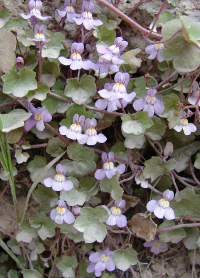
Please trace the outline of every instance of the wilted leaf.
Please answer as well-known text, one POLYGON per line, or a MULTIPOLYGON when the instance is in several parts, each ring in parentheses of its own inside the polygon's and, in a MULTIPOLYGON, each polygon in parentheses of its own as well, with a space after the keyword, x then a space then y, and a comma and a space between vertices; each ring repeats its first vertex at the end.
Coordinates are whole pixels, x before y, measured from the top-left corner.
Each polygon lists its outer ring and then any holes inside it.
POLYGON ((128 221, 128 225, 130 226, 133 233, 134 233, 139 237, 144 239, 149 242, 150 241, 154 239, 157 230, 157 226, 151 218, 151 215, 149 214, 137 213, 128 221))

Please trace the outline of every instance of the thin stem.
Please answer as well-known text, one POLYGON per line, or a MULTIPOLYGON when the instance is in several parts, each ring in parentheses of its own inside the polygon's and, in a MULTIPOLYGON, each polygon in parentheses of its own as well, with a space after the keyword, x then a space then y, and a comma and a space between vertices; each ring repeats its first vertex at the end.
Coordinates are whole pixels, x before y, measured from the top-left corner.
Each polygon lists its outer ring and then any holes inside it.
POLYGON ((63 17, 62 17, 59 22, 58 24, 55 32, 57 32, 62 21, 63 17))
POLYGON ((133 11, 135 10, 142 4, 149 1, 150 0, 144 1, 146 0, 141 0, 136 4, 135 4, 133 8, 127 13, 127 16, 130 16, 133 11))
POLYGON ((157 194, 163 197, 163 193, 162 193, 149 184, 148 183, 148 188, 155 192, 157 194))
POLYGON ((183 178, 176 174, 176 172, 174 170, 171 171, 175 177, 176 178, 183 184, 186 186, 192 187, 190 186, 193 186, 189 184, 182 179, 183 178))
MULTIPOLYGON (((146 36, 148 36, 150 32, 150 31, 144 28, 122 12, 109 3, 104 0, 95 0, 98 2, 102 4, 115 13, 124 20, 132 26, 139 30, 140 32, 146 36)), ((162 39, 162 35, 155 33, 151 33, 151 36, 157 39, 162 39)))
POLYGON ((19 51, 21 56, 23 57, 23 55, 21 51, 21 50, 18 39, 17 38, 16 36, 16 40, 19 51))
POLYGON ((129 178, 119 181, 119 184, 123 183, 127 181, 132 180, 135 176, 137 172, 137 170, 136 168, 134 172, 129 178))
POLYGON ((47 128, 48 128, 52 131, 60 138, 66 143, 69 145, 70 144, 71 144, 70 140, 69 140, 65 137, 63 136, 57 131, 47 123, 44 123, 47 128))
POLYGON ((41 81, 41 77, 42 67, 42 49, 40 50, 39 63, 39 70, 38 77, 38 81, 41 81))
POLYGON ((157 86, 153 87, 153 89, 157 89, 156 90, 161 87, 165 84, 167 83, 173 78, 177 75, 178 75, 178 72, 176 71, 173 73, 167 78, 158 84, 157 86))
POLYGON ((134 270, 133 271, 133 266, 132 268, 131 264, 129 268, 134 278, 138 278, 134 270))
POLYGON ((191 159, 189 163, 190 167, 190 171, 192 175, 192 176, 197 184, 199 185, 197 186, 200 186, 200 182, 196 177, 194 173, 194 170, 192 166, 193 166, 191 162, 191 159))
POLYGON ((177 193, 179 190, 176 183, 174 176, 174 175, 171 170, 171 174, 170 172, 173 182, 174 186, 176 190, 177 193))
POLYGON ((183 29, 179 30, 173 34, 170 38, 167 39, 162 41, 163 40, 159 41, 155 42, 156 41, 152 41, 148 39, 147 40, 148 42, 152 44, 158 44, 165 43, 169 41, 175 36, 179 33, 183 31, 181 30, 183 29))
POLYGON ((151 141, 147 135, 146 138, 148 142, 155 151, 160 158, 163 158, 161 154, 155 146, 151 141))
POLYGON ((180 223, 184 224, 183 223, 183 220, 184 218, 189 219, 192 221, 194 221, 199 222, 200 220, 200 219, 191 217, 186 215, 182 216, 180 219, 180 223))
POLYGON ((167 2, 167 0, 165 0, 162 5, 155 19, 152 27, 148 35, 148 37, 152 34, 153 30, 160 15, 160 14, 162 11, 164 7, 167 2))
POLYGON ((169 227, 162 229, 157 229, 158 234, 159 233, 163 232, 170 231, 183 228, 196 227, 200 227, 200 223, 194 223, 190 224, 183 224, 170 227, 169 227))

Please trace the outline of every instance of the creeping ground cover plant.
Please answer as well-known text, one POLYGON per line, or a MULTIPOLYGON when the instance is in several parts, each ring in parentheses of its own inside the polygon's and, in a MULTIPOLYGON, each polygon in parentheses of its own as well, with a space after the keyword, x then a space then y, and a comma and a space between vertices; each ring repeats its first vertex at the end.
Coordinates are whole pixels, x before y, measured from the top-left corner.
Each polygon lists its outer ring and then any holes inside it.
MULTIPOLYGON (((135 21, 134 13, 141 4, 151 5, 151 1, 140 1, 126 14, 120 10, 120 1, 90 0, 77 1, 73 0, 58 1, 54 13, 50 14, 44 9, 45 1, 30 0, 23 4, 25 13, 20 12, 15 19, 7 8, 0 10, 0 54, 1 58, 0 73, 0 160, 1 164, 0 173, 0 247, 0 276, 18 278, 64 277, 69 278, 101 277, 105 278, 122 277, 141 277, 151 269, 151 264, 157 262, 164 267, 162 262, 184 254, 184 260, 188 259, 187 277, 199 277, 200 239, 199 235, 200 219, 200 111, 200 21, 181 13, 176 6, 177 15, 164 10, 167 0, 161 1, 159 10, 149 28, 145 28, 135 21), (124 26, 128 26, 143 37, 144 41, 140 49, 133 47, 136 37, 127 34, 124 26), (12 209, 7 209, 12 198, 12 209), (73 29, 74 39, 68 31, 73 29)), ((175 5, 180 1, 168 0, 168 4, 175 5)))

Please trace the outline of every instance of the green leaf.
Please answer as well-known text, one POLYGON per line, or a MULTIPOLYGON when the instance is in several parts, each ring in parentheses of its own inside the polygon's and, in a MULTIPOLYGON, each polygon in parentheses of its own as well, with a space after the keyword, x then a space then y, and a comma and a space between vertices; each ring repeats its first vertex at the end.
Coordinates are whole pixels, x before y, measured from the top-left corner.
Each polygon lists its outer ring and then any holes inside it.
POLYGON ((110 148, 110 152, 111 150, 114 154, 116 156, 128 161, 126 147, 125 149, 124 143, 120 141, 116 141, 116 143, 110 148))
POLYGON ((96 89, 95 78, 91 76, 84 74, 79 82, 76 78, 70 79, 67 80, 67 85, 64 92, 67 97, 71 97, 75 103, 79 104, 79 105, 85 102, 90 96, 94 96, 96 92, 96 89))
MULTIPOLYGON (((32 161, 27 165, 27 168, 30 173, 30 177, 32 181, 35 181, 38 176, 40 172, 41 174, 41 169, 42 169, 47 165, 46 158, 42 157, 43 156, 36 155, 32 161)), ((54 169, 52 168, 50 168, 43 177, 42 180, 42 181, 46 178, 50 177, 52 178, 54 177, 56 173, 54 169)))
MULTIPOLYGON (((156 24, 153 31, 156 32, 156 28, 159 23, 160 23, 164 24, 173 19, 178 18, 178 15, 174 15, 169 11, 162 11, 160 15, 159 16, 158 21, 157 19, 156 24)), ((152 22, 149 27, 151 29, 153 25, 154 22, 152 22)), ((179 1, 181 0, 170 0, 172 1, 179 1)), ((169 0, 167 1, 170 3, 169 1, 171 1, 169 0)))
POLYGON ((7 244, 10 248, 13 253, 17 255, 21 255, 22 254, 21 249, 21 248, 16 240, 17 239, 11 238, 10 239, 7 243, 7 244))
POLYGON ((158 176, 168 173, 175 168, 176 164, 176 163, 175 159, 171 159, 165 162, 160 158, 158 157, 153 157, 150 159, 145 161, 144 165, 146 166, 143 173, 146 179, 151 178, 152 183, 158 176))
POLYGON ((7 274, 7 277, 10 278, 18 278, 19 276, 18 277, 18 272, 16 270, 10 269, 7 274))
POLYGON ((197 142, 192 142, 185 146, 174 150, 172 155, 171 158, 175 158, 176 160, 176 165, 175 170, 178 172, 180 172, 184 170, 188 165, 188 163, 192 155, 200 149, 200 147, 199 142, 195 141, 197 142))
POLYGON ((160 140, 164 134, 166 129, 166 125, 162 123, 161 119, 155 116, 154 115, 151 119, 153 120, 154 125, 148 129, 146 131, 146 135, 152 140, 160 140))
POLYGON ((28 101, 30 101, 34 98, 41 101, 45 99, 50 89, 47 85, 43 84, 41 81, 37 83, 37 89, 32 91, 33 90, 29 91, 29 92, 27 96, 28 101))
POLYGON ((63 149, 66 148, 67 144, 62 140, 58 137, 54 137, 49 140, 48 145, 46 149, 46 151, 49 155, 50 153, 52 157, 56 157, 62 153, 63 153, 63 149))
POLYGON ((83 236, 86 243, 92 243, 96 241, 101 243, 104 239, 106 235, 107 231, 105 227, 101 222, 106 222, 108 218, 108 213, 104 208, 100 206, 101 207, 96 207, 95 209, 91 208, 82 208, 81 211, 81 215, 77 217, 74 226, 77 230, 83 233, 83 236))
MULTIPOLYGON (((182 89, 183 87, 183 93, 188 93, 190 89, 190 86, 192 82, 192 80, 188 79, 186 79, 186 80, 182 82, 183 83, 179 85, 174 88, 174 90, 180 92, 182 89)), ((181 82, 181 78, 178 78, 177 83, 181 82)))
MULTIPOLYGON (((199 30, 196 34, 196 30, 192 27, 191 34, 191 39, 188 35, 188 31, 184 30, 184 28, 180 19, 174 19, 169 21, 163 26, 162 30, 163 38, 161 39, 165 40, 171 37, 176 31, 183 30, 175 36, 171 39, 165 43, 165 48, 161 51, 161 55, 164 59, 168 61, 173 60, 173 65, 175 69, 180 73, 185 73, 193 71, 199 66, 200 60, 200 48, 196 46, 195 38, 199 38, 199 30), (183 35, 184 33, 185 38, 191 42, 188 42, 184 39, 183 35), (187 33, 187 38, 185 37, 187 33)), ((197 27, 199 23, 195 22, 195 24, 197 27)))
POLYGON ((176 217, 182 217, 183 215, 187 215, 193 217, 200 217, 200 212, 199 214, 200 208, 200 195, 195 193, 193 188, 185 188, 185 189, 181 191, 176 193, 175 198, 176 199, 172 201, 171 200, 170 205, 175 212, 176 217))
POLYGON ((159 116, 162 117, 167 118, 171 116, 171 112, 174 111, 178 111, 178 112, 182 110, 180 109, 182 108, 178 107, 179 102, 179 98, 173 93, 172 94, 162 97, 162 101, 165 107, 165 108, 164 112, 159 116))
POLYGON ((5 24, 8 20, 9 22, 10 17, 9 10, 7 9, 2 9, 0 12, 0 28, 2 28, 5 24))
POLYGON ((133 69, 134 69, 138 67, 138 69, 141 65, 142 59, 134 57, 142 51, 138 48, 137 48, 129 51, 128 51, 124 54, 120 56, 120 59, 124 60, 124 64, 128 64, 132 70, 133 69))
POLYGON ((183 29, 182 31, 183 37, 187 42, 192 44, 198 47, 200 47, 200 42, 199 44, 200 36, 200 23, 196 21, 194 20, 196 19, 186 16, 180 16, 180 17, 182 24, 183 29))
POLYGON ((117 172, 115 176, 114 176, 110 179, 109 179, 106 177, 100 181, 100 185, 101 191, 110 193, 112 198, 115 200, 119 200, 122 196, 123 194, 123 190, 120 186, 118 181, 119 179, 119 172, 117 172))
POLYGON ((142 76, 138 78, 135 80, 135 86, 136 86, 134 90, 137 94, 137 97, 144 97, 146 94, 146 82, 144 77, 142 76))
POLYGON ((139 135, 135 135, 131 134, 132 135, 126 135, 126 140, 125 138, 124 144, 126 148, 134 149, 135 148, 139 149, 143 148, 145 141, 146 141, 145 138, 144 134, 139 135))
POLYGON ((43 185, 39 184, 37 189, 34 190, 32 194, 36 202, 40 204, 40 210, 42 211, 47 210, 45 211, 49 210, 51 201, 54 199, 57 199, 58 201, 59 197, 58 195, 52 188, 48 188, 43 185))
POLYGON ((192 229, 192 227, 190 228, 184 228, 185 232, 186 230, 187 235, 183 240, 183 242, 185 246, 188 250, 193 250, 197 248, 198 247, 197 245, 197 241, 199 237, 199 235, 198 228, 194 227, 192 229))
POLYGON ((88 174, 93 172, 95 170, 96 166, 95 162, 93 161, 95 157, 93 150, 86 148, 81 145, 77 143, 68 146, 67 150, 68 156, 71 160, 67 160, 67 159, 62 161, 61 164, 66 166, 67 168, 67 175, 70 175, 76 177, 81 177, 88 174))
POLYGON ((22 154, 22 150, 18 149, 17 151, 16 149, 15 156, 16 159, 18 164, 19 164, 23 163, 27 161, 29 157, 29 154, 27 152, 23 152, 22 154))
MULTIPOLYGON (((178 243, 179 242, 184 238, 187 236, 187 235, 184 229, 182 228, 178 229, 169 231, 164 231, 166 232, 159 233, 159 237, 161 241, 166 242, 178 243)), ((164 220, 164 222, 157 228, 160 229, 164 229, 168 227, 172 227, 175 226, 175 222, 173 221, 164 220)), ((171 201, 170 204, 171 206, 171 201)))
POLYGON ((172 4, 174 6, 178 6, 180 4, 181 0, 168 0, 168 3, 172 4))
POLYGON ((194 166, 196 169, 200 169, 200 153, 197 153, 196 157, 195 158, 194 166))
POLYGON ((25 68, 22 68, 18 75, 14 70, 10 70, 9 72, 2 76, 2 80, 4 81, 3 90, 4 93, 7 94, 12 94, 17 97, 23 97, 27 94, 29 90, 33 90, 37 88, 37 83, 35 79, 36 73, 32 71, 25 68))
POLYGON ((123 120, 122 127, 122 131, 126 133, 127 134, 141 135, 142 134, 146 131, 146 129, 151 127, 153 125, 153 121, 148 117, 148 112, 136 112, 134 116, 130 115, 122 116, 122 122, 123 120))
POLYGON ((87 118, 88 118, 92 119, 94 116, 95 115, 91 112, 90 111, 86 112, 86 110, 84 106, 83 105, 79 105, 74 103, 72 104, 71 104, 67 111, 66 115, 66 119, 62 120, 60 123, 60 125, 64 125, 69 128, 70 128, 70 127, 73 123, 73 116, 76 114, 80 115, 78 116, 84 115, 86 119, 87 118))
MULTIPOLYGON (((46 108, 50 113, 52 115, 57 112, 58 113, 63 113, 67 111, 70 106, 70 103, 64 102, 66 101, 61 100, 56 97, 51 95, 47 95, 46 99, 42 101, 42 106, 46 108)), ((63 93, 58 91, 53 93, 57 94, 56 95, 60 96, 65 97, 63 93)), ((64 120, 66 120, 65 118, 64 120)))
POLYGON ((0 76, 4 73, 10 72, 8 71, 11 70, 15 64, 15 53, 14 53, 16 46, 16 39, 14 35, 10 32, 7 31, 3 29, 1 30, 0 31, 0 58, 1 62, 0 67, 0 76))
POLYGON ((96 127, 97 131, 98 130, 104 129, 112 125, 113 121, 114 122, 116 118, 116 116, 107 114, 104 114, 103 118, 99 121, 96 127))
POLYGON ((168 122, 169 129, 171 129, 175 127, 175 126, 180 124, 180 120, 182 117, 181 112, 173 111, 171 111, 171 113, 169 117, 167 118, 168 122))
POLYGON ((108 47, 114 44, 114 41, 116 37, 116 32, 115 32, 111 30, 109 30, 107 26, 104 26, 104 27, 100 29, 101 30, 97 32, 97 37, 98 35, 99 41, 96 43, 99 45, 105 45, 103 46, 108 47))
POLYGON ((24 121, 31 117, 32 113, 28 113, 22 109, 14 109, 16 110, 12 110, 9 114, 0 114, 0 118, 2 122, 3 126, 2 132, 6 132, 6 133, 16 129, 24 126, 24 121))
POLYGON ((90 197, 96 195, 98 191, 98 187, 97 186, 92 190, 90 190, 94 187, 95 183, 95 179, 92 177, 84 177, 79 180, 80 187, 83 188, 81 189, 87 192, 87 191, 91 191, 87 193, 86 194, 86 201, 89 201, 90 197))
POLYGON ((16 239, 19 243, 21 241, 26 243, 30 243, 32 240, 34 238, 38 236, 37 231, 37 230, 31 227, 28 220, 25 220, 20 226, 20 230, 21 231, 17 232, 16 239))
POLYGON ((37 232, 41 239, 44 240, 47 238, 50 238, 56 235, 55 234, 56 223, 48 217, 43 213, 38 213, 35 217, 31 217, 29 220, 30 226, 38 230, 37 231, 37 232))
MULTIPOLYGON (((24 130, 24 128, 23 127, 19 127, 19 128, 12 130, 11 131, 7 133, 6 138, 7 136, 7 140, 9 144, 14 144, 18 142, 21 138, 23 134, 24 130)), ((15 111, 14 109, 13 111, 15 111)))
POLYGON ((23 277, 26 278, 41 278, 42 276, 38 271, 34 270, 30 270, 24 269, 26 270, 22 270, 23 277))
POLYGON ((29 250, 31 250, 30 257, 31 261, 36 261, 38 258, 38 254, 40 254, 45 251, 45 249, 44 245, 40 242, 39 243, 38 239, 36 240, 32 240, 32 241, 28 246, 29 250))
POLYGON ((51 41, 45 44, 45 46, 42 51, 42 57, 53 58, 58 58, 60 54, 60 51, 65 48, 61 42, 64 38, 64 34, 59 32, 55 32, 54 34, 50 36, 51 41))
POLYGON ((103 14, 101 14, 96 17, 101 20, 103 23, 103 24, 96 28, 102 29, 105 25, 109 30, 114 30, 117 26, 117 22, 111 19, 108 19, 107 21, 107 17, 103 14))
POLYGON ((130 266, 131 265, 136 265, 137 263, 137 253, 134 249, 130 248, 126 248, 125 250, 115 250, 114 253, 113 259, 117 268, 123 271, 126 271, 130 266))
POLYGON ((73 268, 76 268, 78 264, 76 257, 72 256, 74 257, 66 256, 62 256, 61 260, 60 261, 56 263, 57 268, 62 272, 62 276, 66 278, 71 277, 69 278, 74 278, 75 276, 75 270, 74 272, 73 268))

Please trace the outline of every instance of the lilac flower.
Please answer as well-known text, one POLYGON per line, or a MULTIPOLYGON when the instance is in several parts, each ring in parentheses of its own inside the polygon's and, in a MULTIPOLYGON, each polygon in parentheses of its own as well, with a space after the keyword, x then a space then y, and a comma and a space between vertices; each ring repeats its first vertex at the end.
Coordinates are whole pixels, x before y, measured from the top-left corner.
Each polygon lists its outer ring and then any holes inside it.
POLYGON ((160 49, 161 51, 164 47, 164 44, 160 43, 158 44, 153 44, 149 45, 145 48, 145 52, 148 54, 150 54, 150 56, 148 58, 152 60, 153 59, 157 56, 158 61, 160 62, 164 61, 164 60, 161 55, 160 53, 160 49))
POLYGON ((147 111, 148 113, 148 117, 152 117, 154 114, 155 113, 159 115, 163 113, 164 109, 164 107, 163 103, 159 100, 157 100, 155 96, 157 92, 157 90, 155 89, 149 89, 147 92, 146 96, 137 100, 133 103, 133 106, 136 111, 141 111, 139 110, 147 111))
POLYGON ((31 22, 34 27, 40 20, 46 20, 46 19, 51 17, 49 16, 41 16, 41 12, 42 2, 39 0, 30 0, 29 3, 29 13, 28 15, 20 14, 24 19, 30 19, 31 22))
POLYGON ((188 123, 187 116, 185 111, 183 111, 182 114, 182 119, 181 117, 179 125, 177 125, 173 128, 178 132, 181 132, 183 128, 183 130, 185 135, 189 135, 193 132, 196 132, 197 131, 197 127, 192 123, 188 123))
POLYGON ((81 144, 87 143, 85 144, 89 145, 95 145, 98 141, 99 143, 103 143, 108 139, 102 133, 98 134, 95 128, 97 124, 97 122, 95 118, 91 119, 90 121, 89 117, 88 119, 86 119, 85 123, 86 129, 85 134, 88 137, 80 139, 78 142, 81 144))
POLYGON ((18 56, 15 61, 15 65, 17 72, 18 73, 20 69, 24 66, 24 59, 22 57, 18 56))
POLYGON ((188 99, 188 102, 193 105, 197 105, 200 106, 200 100, 199 95, 200 91, 199 84, 197 81, 194 81, 193 86, 192 93, 188 99))
POLYGON ((119 201, 115 201, 115 206, 110 209, 106 206, 103 205, 103 206, 108 212, 110 216, 106 222, 106 224, 112 226, 116 225, 120 228, 122 228, 126 226, 127 224, 127 220, 126 216, 122 215, 121 209, 125 207, 126 203, 124 200, 120 199, 119 201))
MULTIPOLYGON (((112 93, 112 90, 114 83, 105 83, 104 87, 105 88, 97 92, 101 95, 100 96, 104 98, 105 99, 98 99, 95 103, 95 105, 98 109, 103 110, 107 108, 107 111, 110 112, 116 111, 118 108, 119 106, 121 109, 121 105, 119 101, 120 100, 111 101, 110 94, 111 91, 112 93)), ((128 104, 124 102, 124 107, 128 104)))
POLYGON ((151 212, 154 212, 155 216, 161 219, 164 217, 168 220, 172 220, 176 218, 175 217, 174 211, 171 207, 170 209, 170 203, 168 202, 174 199, 174 192, 169 190, 165 190, 163 194, 163 198, 158 201, 156 200, 152 200, 147 203, 147 210, 151 212))
MULTIPOLYGON (((100 74, 104 73, 108 73, 110 71, 114 72, 118 72, 119 71, 119 67, 116 65, 109 63, 111 62, 103 58, 101 54, 99 52, 99 60, 98 64, 100 72, 100 74)), ((97 48, 99 47, 97 46, 96 46, 97 48)))
POLYGON ((148 180, 144 177, 143 172, 139 171, 138 171, 135 177, 136 184, 139 184, 137 185, 141 184, 141 187, 144 188, 148 188, 149 182, 148 184, 148 180))
POLYGON ((123 40, 123 38, 121 37, 117 37, 114 42, 114 45, 111 46, 107 48, 102 45, 99 45, 98 48, 98 52, 102 53, 103 54, 102 57, 107 60, 113 62, 113 64, 123 64, 124 62, 124 60, 120 59, 121 52, 125 49, 128 44, 128 42, 123 40))
POLYGON ((97 19, 93 19, 92 12, 94 8, 94 6, 93 2, 90 2, 84 1, 82 5, 81 14, 82 15, 78 18, 74 17, 74 21, 75 21, 77 25, 79 25, 83 24, 87 30, 91 30, 93 27, 94 26, 98 26, 103 24, 103 22, 101 20, 97 19))
POLYGON ((81 208, 78 206, 76 205, 72 207, 72 210, 73 214, 77 216, 78 215, 80 215, 81 208))
POLYGON ((74 42, 71 46, 71 54, 70 58, 66 58, 62 56, 61 56, 58 58, 61 63, 61 64, 66 65, 70 65, 70 68, 73 70, 81 69, 82 68, 86 70, 88 70, 91 68, 95 70, 98 69, 99 66, 93 63, 89 60, 82 60, 81 53, 83 52, 84 48, 84 47, 83 43, 79 43, 74 42))
POLYGON ((159 238, 158 234, 156 234, 154 239, 149 242, 146 242, 142 245, 145 247, 152 247, 151 250, 151 252, 157 255, 158 254, 161 252, 166 251, 167 245, 167 243, 165 242, 161 242, 159 239, 159 238))
POLYGON ((31 104, 29 103, 28 105, 26 104, 28 107, 28 112, 31 113, 32 113, 32 115, 29 119, 25 121, 24 128, 27 132, 28 131, 35 125, 36 125, 37 130, 42 131, 44 130, 45 126, 44 127, 44 122, 49 122, 52 120, 52 116, 51 115, 45 108, 46 107, 40 107, 36 108, 31 104))
POLYGON ((75 11, 73 7, 76 3, 76 0, 65 0, 63 10, 61 11, 58 9, 57 8, 59 16, 63 18, 62 21, 64 22, 67 17, 67 19, 70 23, 74 22, 75 11))
POLYGON ((94 270, 95 271, 95 275, 96 277, 100 277, 101 275, 101 271, 107 270, 110 272, 115 270, 115 264, 112 258, 112 257, 114 254, 114 253, 109 251, 109 248, 107 248, 101 252, 97 252, 92 254, 89 256, 89 260, 91 263, 87 268, 87 272, 91 274, 94 270))
POLYGON ((127 105, 127 102, 131 102, 136 95, 135 91, 129 94, 128 95, 126 88, 128 84, 130 76, 128 73, 123 73, 119 72, 117 73, 116 73, 114 78, 115 82, 115 85, 113 86, 111 94, 112 94, 111 99, 111 101, 113 101, 117 99, 122 100, 124 100, 126 103, 127 105))
POLYGON ((86 48, 90 54, 89 55, 89 59, 90 61, 95 63, 96 61, 96 60, 93 56, 93 54, 96 50, 96 45, 95 45, 91 47, 91 45, 90 44, 86 44, 86 48))
POLYGON ((37 49, 38 47, 40 51, 41 51, 43 47, 47 42, 51 41, 51 39, 46 39, 46 29, 45 25, 40 25, 42 26, 36 25, 35 24, 34 33, 34 39, 30 38, 27 38, 27 40, 33 41, 36 45, 37 49))
POLYGON ((57 203, 58 207, 52 210, 50 214, 50 218, 58 224, 63 224, 63 219, 67 224, 71 224, 74 223, 75 219, 74 215, 67 209, 65 201, 62 199, 60 199, 57 203))
POLYGON ((82 134, 82 127, 84 123, 85 119, 85 117, 86 116, 82 115, 79 117, 78 113, 73 116, 73 123, 70 127, 69 130, 67 127, 63 126, 62 125, 59 129, 60 134, 65 136, 70 139, 75 140, 76 140, 76 138, 80 145, 81 143, 79 141, 83 139, 87 140, 87 135, 82 134))
POLYGON ((124 173, 126 168, 125 164, 121 164, 116 167, 115 168, 113 162, 114 158, 114 154, 113 152, 109 152, 107 155, 104 151, 102 154, 103 167, 102 169, 98 169, 95 173, 95 177, 97 180, 101 180, 105 178, 105 176, 109 179, 110 179, 115 175, 117 170, 120 174, 123 174, 124 173))
POLYGON ((72 189, 73 188, 73 184, 70 180, 66 180, 65 177, 65 173, 66 175, 67 170, 66 166, 61 166, 63 165, 59 164, 56 167, 56 173, 57 173, 54 178, 55 179, 50 178, 46 178, 43 182, 46 187, 53 187, 51 188, 55 191, 59 191, 63 190, 68 191, 72 189))

